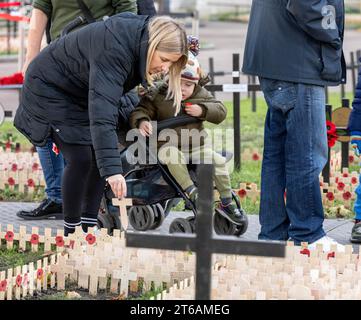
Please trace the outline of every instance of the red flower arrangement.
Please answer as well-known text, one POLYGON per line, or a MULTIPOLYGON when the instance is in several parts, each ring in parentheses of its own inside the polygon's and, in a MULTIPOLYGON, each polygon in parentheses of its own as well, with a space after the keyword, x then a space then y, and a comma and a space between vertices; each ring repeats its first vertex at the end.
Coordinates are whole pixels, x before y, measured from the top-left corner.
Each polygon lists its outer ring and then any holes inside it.
POLYGON ((14 240, 14 232, 10 231, 7 231, 6 235, 5 236, 6 241, 10 242, 14 240))
POLYGON ((0 292, 5 292, 7 288, 7 281, 5 280, 1 281, 0 282, 0 292))
POLYGON ((23 84, 24 79, 22 73, 18 72, 20 73, 14 73, 13 75, 5 77, 0 78, 0 85, 8 85, 23 84))
POLYGON ((357 184, 358 180, 356 177, 352 177, 351 179, 351 183, 353 184, 357 184))
POLYGON ((246 197, 247 193, 248 192, 244 189, 240 189, 238 192, 239 197, 242 198, 246 197))
POLYGON ((306 256, 310 257, 310 250, 306 248, 302 250, 301 249, 300 254, 308 255, 306 256))
POLYGON ((14 172, 16 172, 18 169, 18 167, 16 163, 12 164, 11 170, 14 172))
POLYGON ((335 258, 335 252, 330 252, 329 254, 328 252, 327 259, 331 258, 335 258))
POLYGON ((258 154, 256 153, 255 152, 252 156, 252 158, 254 161, 258 161, 260 158, 258 154))
POLYGON ((43 268, 42 270, 41 268, 37 270, 37 279, 40 280, 43 278, 44 273, 43 268))
POLYGON ((91 245, 94 244, 96 241, 96 237, 94 235, 90 234, 89 233, 86 237, 86 240, 90 246, 91 245))
POLYGON ((332 192, 328 192, 326 195, 326 197, 329 201, 333 201, 335 198, 333 193, 332 192))
POLYGON ((354 161, 355 160, 353 155, 350 155, 349 158, 349 163, 353 163, 354 161))
POLYGON ((347 192, 343 193, 343 199, 347 201, 348 200, 350 200, 352 196, 350 192, 349 191, 345 191, 347 192))
POLYGON ((34 245, 40 244, 39 243, 39 235, 37 234, 32 234, 30 239, 30 243, 34 245))
POLYGON ((64 240, 62 236, 56 236, 55 240, 57 248, 58 247, 63 247, 64 245, 64 240))
POLYGON ((327 120, 326 123, 327 128, 327 132, 328 144, 329 148, 332 148, 335 144, 338 138, 336 131, 336 127, 335 124, 330 121, 327 120))
POLYGON ((9 178, 8 179, 8 183, 10 186, 14 186, 15 184, 15 180, 11 177, 9 178))
POLYGON ((20 275, 19 274, 16 278, 16 285, 20 287, 22 283, 22 276, 20 275))
POLYGON ((342 182, 339 182, 337 185, 337 189, 340 191, 344 190, 345 186, 346 185, 342 182))
POLYGON ((28 187, 35 187, 35 183, 33 179, 29 178, 31 179, 28 179, 27 183, 28 187))

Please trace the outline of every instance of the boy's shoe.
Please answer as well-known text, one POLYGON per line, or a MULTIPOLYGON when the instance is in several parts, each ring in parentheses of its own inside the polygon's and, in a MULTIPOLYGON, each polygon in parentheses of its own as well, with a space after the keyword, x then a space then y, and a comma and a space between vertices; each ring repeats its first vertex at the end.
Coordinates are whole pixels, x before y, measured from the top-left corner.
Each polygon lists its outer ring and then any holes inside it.
POLYGON ((316 245, 318 244, 322 244, 323 246, 323 251, 326 252, 331 250, 331 245, 337 245, 337 251, 340 252, 345 252, 345 247, 337 242, 333 239, 327 236, 325 236, 307 246, 310 249, 316 249, 316 245))
POLYGON ((217 212, 232 223, 233 223, 237 225, 241 225, 245 223, 246 221, 245 215, 242 209, 241 210, 232 203, 231 204, 227 206, 223 206, 221 202, 216 209, 217 212))
POLYGON ((351 236, 350 241, 353 243, 361 243, 361 222, 357 222, 359 223, 355 223, 353 227, 351 232, 351 236))

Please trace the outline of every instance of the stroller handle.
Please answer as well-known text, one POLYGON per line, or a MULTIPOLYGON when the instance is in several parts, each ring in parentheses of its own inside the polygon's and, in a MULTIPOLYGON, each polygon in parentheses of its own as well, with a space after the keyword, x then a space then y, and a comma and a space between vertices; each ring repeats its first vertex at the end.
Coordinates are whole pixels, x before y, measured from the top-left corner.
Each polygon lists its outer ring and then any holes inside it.
POLYGON ((187 115, 180 115, 182 116, 178 116, 161 121, 157 123, 157 129, 158 133, 164 129, 168 129, 175 128, 179 126, 196 123, 200 122, 201 120, 195 117, 194 117, 187 115))

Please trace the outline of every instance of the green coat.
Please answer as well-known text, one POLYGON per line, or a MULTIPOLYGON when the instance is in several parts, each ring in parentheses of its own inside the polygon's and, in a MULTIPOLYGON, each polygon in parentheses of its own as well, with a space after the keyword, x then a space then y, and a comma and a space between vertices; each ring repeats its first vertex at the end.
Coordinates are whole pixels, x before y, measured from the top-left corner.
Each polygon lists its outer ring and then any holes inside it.
MULTIPOLYGON (((77 16, 83 15, 81 9, 80 9, 76 0, 34 0, 33 7, 43 11, 51 20, 51 24, 50 33, 52 41, 60 36, 61 32, 68 23, 74 20, 77 16)), ((89 9, 96 20, 102 19, 105 16, 111 16, 118 13, 125 12, 132 12, 137 14, 137 7, 136 0, 83 0, 85 4, 89 9)))
MULTIPOLYGON (((139 104, 131 114, 130 119, 130 124, 132 128, 138 128, 141 120, 156 121, 162 121, 174 117, 176 108, 173 105, 173 100, 166 100, 167 88, 167 83, 161 83, 150 89, 147 92, 142 98, 139 104)), ((201 85, 196 85, 193 95, 187 100, 183 101, 179 115, 183 115, 186 114, 184 110, 185 103, 199 104, 203 110, 203 112, 200 118, 200 122, 187 125, 175 128, 178 135, 178 147, 182 148, 181 137, 181 129, 196 129, 200 131, 204 129, 203 121, 207 121, 211 123, 218 124, 222 122, 226 118, 227 110, 221 101, 217 100, 201 85)), ((158 148, 165 143, 166 142, 158 142, 158 148)), ((189 146, 192 147, 191 139, 189 139, 189 146)), ((204 139, 201 139, 201 145, 204 145, 204 139)))

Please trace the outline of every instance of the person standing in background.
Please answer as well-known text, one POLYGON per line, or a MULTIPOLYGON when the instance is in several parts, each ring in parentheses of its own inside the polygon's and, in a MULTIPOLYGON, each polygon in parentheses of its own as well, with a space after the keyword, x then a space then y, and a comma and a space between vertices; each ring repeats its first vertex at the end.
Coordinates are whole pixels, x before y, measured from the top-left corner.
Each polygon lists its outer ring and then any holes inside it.
MULTIPOLYGON (((342 0, 265 0, 253 0, 244 56, 243 73, 259 76, 260 83, 268 108, 265 124, 264 139, 264 153, 262 166, 260 214, 261 231, 258 237, 263 240, 292 240, 298 245, 302 242, 309 242, 311 248, 320 242, 326 251, 335 241, 327 236, 323 228, 324 216, 319 180, 319 175, 327 161, 328 154, 325 111, 325 86, 334 86, 346 82, 346 67, 343 55, 344 13, 344 4, 342 0)), ((338 246, 341 251, 343 246, 338 246)))

